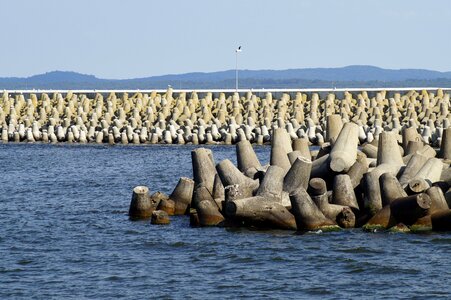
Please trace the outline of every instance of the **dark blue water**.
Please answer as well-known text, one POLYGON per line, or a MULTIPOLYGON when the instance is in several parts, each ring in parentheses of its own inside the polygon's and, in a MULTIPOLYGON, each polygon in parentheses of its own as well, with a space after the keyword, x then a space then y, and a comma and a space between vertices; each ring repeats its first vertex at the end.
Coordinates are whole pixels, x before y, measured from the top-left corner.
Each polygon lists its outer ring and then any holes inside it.
MULTIPOLYGON (((148 185, 152 192, 159 190, 170 193, 180 176, 191 176, 190 146, 72 146, 9 144, 0 146, 0 299, 92 299, 96 298, 145 299, 157 298, 232 299, 242 297, 259 298, 319 298, 323 299, 376 298, 451 298, 451 234, 370 234, 356 230, 328 233, 296 235, 291 232, 275 231, 251 231, 246 229, 190 228, 188 217, 174 217, 170 226, 153 226, 147 221, 132 222, 128 220, 127 212, 133 186, 148 185)), ((235 161, 234 147, 213 147, 216 160, 230 158, 235 161)), ((268 159, 269 148, 257 146, 256 151, 265 163, 268 159)))

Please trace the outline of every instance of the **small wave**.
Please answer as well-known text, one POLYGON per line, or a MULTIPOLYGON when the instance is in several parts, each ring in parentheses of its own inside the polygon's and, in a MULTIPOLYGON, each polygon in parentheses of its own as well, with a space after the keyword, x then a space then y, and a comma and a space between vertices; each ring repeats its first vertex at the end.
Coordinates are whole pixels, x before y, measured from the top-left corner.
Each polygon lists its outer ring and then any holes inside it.
POLYGON ((236 289, 236 284, 229 284, 231 285, 224 284, 220 284, 222 285, 218 285, 217 284, 216 289, 222 290, 226 290, 230 289, 232 290, 236 289))
POLYGON ((273 257, 269 260, 271 261, 276 262, 287 261, 291 261, 287 259, 280 256, 275 256, 277 257, 273 257))
POLYGON ((130 229, 127 230, 126 229, 124 233, 128 235, 139 235, 143 232, 139 231, 130 229))
POLYGON ((353 274, 365 272, 365 269, 361 267, 355 267, 345 273, 352 274, 353 274))
POLYGON ((0 268, 0 273, 12 273, 25 271, 21 268, 16 268, 10 269, 4 268, 0 268))
POLYGON ((239 257, 241 258, 234 259, 233 262, 241 263, 245 263, 254 262, 255 260, 254 258, 250 257, 239 257))
POLYGON ((346 253, 360 254, 371 253, 377 254, 375 253, 383 253, 383 251, 379 251, 371 249, 364 247, 354 247, 356 248, 340 249, 336 250, 339 252, 346 253))
POLYGON ((421 273, 418 270, 410 268, 404 268, 397 266, 382 266, 378 268, 377 268, 375 273, 380 274, 411 274, 413 275, 421 273))
POLYGON ((152 247, 162 244, 160 243, 155 240, 149 240, 151 241, 147 241, 143 242, 143 246, 148 247, 146 246, 152 247))
POLYGON ((330 295, 334 294, 334 292, 325 288, 321 287, 314 287, 306 289, 305 288, 305 292, 306 292, 313 295, 330 295))
POLYGON ((226 254, 222 257, 225 259, 235 259, 239 256, 237 254, 233 253, 230 253, 226 254))
POLYGON ((365 273, 372 274, 379 274, 384 275, 388 274, 393 275, 399 274, 410 275, 415 275, 420 273, 420 271, 416 269, 410 268, 405 268, 398 266, 387 266, 389 265, 381 266, 373 263, 365 262, 355 262, 351 263, 346 273, 351 274, 365 273))
POLYGON ((122 278, 118 276, 114 275, 113 275, 106 277, 105 280, 108 281, 120 281, 122 278))
POLYGON ((195 256, 192 256, 190 261, 193 262, 197 262, 201 261, 201 259, 195 256))
POLYGON ((171 243, 168 245, 175 248, 179 248, 187 246, 188 244, 182 241, 176 241, 178 242, 171 243))
POLYGON ((17 264, 22 265, 27 265, 33 262, 34 261, 26 259, 22 259, 18 261, 17 264))
POLYGON ((430 241, 430 242, 434 244, 451 244, 451 238, 435 238, 430 241))

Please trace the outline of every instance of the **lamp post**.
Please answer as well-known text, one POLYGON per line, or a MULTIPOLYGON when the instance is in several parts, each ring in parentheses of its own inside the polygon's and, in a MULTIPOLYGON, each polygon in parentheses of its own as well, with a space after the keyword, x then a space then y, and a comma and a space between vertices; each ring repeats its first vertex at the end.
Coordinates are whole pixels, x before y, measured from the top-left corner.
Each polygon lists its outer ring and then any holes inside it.
POLYGON ((235 87, 237 92, 238 90, 238 53, 242 51, 241 48, 241 46, 240 46, 236 49, 235 54, 236 52, 236 67, 235 72, 236 70, 235 78, 236 76, 235 80, 236 78, 235 82, 236 80, 235 84, 236 82, 235 87))

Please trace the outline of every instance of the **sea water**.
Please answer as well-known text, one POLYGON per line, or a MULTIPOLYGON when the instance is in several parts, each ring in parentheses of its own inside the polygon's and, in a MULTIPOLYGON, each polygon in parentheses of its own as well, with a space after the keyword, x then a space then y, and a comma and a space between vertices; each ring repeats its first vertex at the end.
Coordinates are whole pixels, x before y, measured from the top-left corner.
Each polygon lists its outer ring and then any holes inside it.
MULTIPOLYGON (((147 185, 152 193, 159 190, 169 194, 181 176, 192 176, 190 151, 196 146, 100 146, 21 144, 0 144, 0 299, 204 299, 269 298, 288 299, 311 298, 331 299, 370 298, 449 299, 451 295, 451 233, 412 234, 366 233, 358 229, 327 233, 316 232, 300 235, 290 231, 263 231, 243 229, 205 228, 190 228, 188 216, 172 217, 169 226, 156 226, 147 221, 130 221, 127 215, 133 187, 139 185, 147 185)), ((216 162, 228 158, 236 163, 235 148, 231 146, 209 146, 213 151, 216 162)), ((263 164, 269 162, 269 146, 254 147, 263 164)))

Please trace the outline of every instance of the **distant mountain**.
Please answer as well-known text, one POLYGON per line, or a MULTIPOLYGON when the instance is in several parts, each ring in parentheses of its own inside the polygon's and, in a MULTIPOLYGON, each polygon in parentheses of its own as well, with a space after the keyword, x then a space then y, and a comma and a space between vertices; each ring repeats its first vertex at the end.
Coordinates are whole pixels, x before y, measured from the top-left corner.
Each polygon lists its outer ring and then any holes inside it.
MULTIPOLYGON (((298 69, 276 70, 240 70, 239 75, 240 79, 268 79, 283 80, 294 79, 315 80, 338 81, 375 81, 373 80, 386 81, 419 80, 426 80, 442 78, 451 79, 451 72, 443 72, 420 69, 403 69, 397 70, 387 69, 371 66, 349 66, 340 68, 314 68, 298 69)), ((229 70, 227 71, 205 73, 190 73, 175 75, 167 75, 144 78, 142 79, 165 80, 179 80, 202 81, 217 81, 231 79, 235 79, 235 70, 229 70)))
MULTIPOLYGON (((443 72, 419 69, 403 69, 397 70, 380 68, 372 66, 349 66, 340 68, 314 68, 279 70, 239 70, 240 88, 304 88, 345 87, 357 87, 430 86, 451 87, 451 72, 443 72)), ((24 78, 13 77, 5 78, 0 78, 0 89, 129 89, 157 89, 166 88, 169 84, 175 88, 193 89, 212 88, 235 88, 235 70, 224 71, 204 73, 200 72, 181 74, 173 74, 140 78, 118 80, 110 79, 101 79, 94 76, 71 72, 55 71, 24 78)))
POLYGON ((88 75, 82 74, 76 72, 62 71, 53 71, 45 73, 24 78, 14 77, 0 78, 0 89, 30 89, 34 88, 39 89, 47 88, 56 89, 64 86, 71 87, 81 87, 90 85, 94 85, 103 81, 104 80, 99 79, 92 75, 88 75))
POLYGON ((42 83, 44 82, 49 83, 70 82, 77 83, 90 82, 94 82, 100 80, 93 75, 87 75, 74 72, 55 71, 42 74, 36 75, 26 78, 31 82, 42 83))

